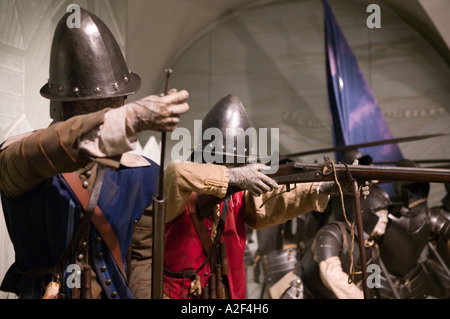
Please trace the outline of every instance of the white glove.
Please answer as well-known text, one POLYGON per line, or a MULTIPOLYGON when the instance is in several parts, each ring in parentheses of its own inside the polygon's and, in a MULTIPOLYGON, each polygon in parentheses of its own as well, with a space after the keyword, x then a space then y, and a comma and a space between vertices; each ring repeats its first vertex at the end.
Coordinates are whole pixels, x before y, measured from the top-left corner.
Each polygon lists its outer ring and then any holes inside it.
POLYGON ((242 189, 247 190, 255 196, 259 196, 271 190, 279 188, 279 185, 272 179, 266 175, 260 172, 260 170, 269 168, 265 165, 260 163, 258 164, 250 164, 245 166, 232 168, 229 169, 229 184, 232 185, 237 186, 242 189))
POLYGON ((164 96, 151 95, 134 102, 125 105, 127 112, 126 118, 127 126, 130 129, 132 134, 145 130, 168 131, 173 131, 177 126, 180 120, 180 115, 181 115, 189 111, 189 105, 185 102, 188 98, 189 94, 186 90, 178 91, 176 89, 172 89, 164 96))

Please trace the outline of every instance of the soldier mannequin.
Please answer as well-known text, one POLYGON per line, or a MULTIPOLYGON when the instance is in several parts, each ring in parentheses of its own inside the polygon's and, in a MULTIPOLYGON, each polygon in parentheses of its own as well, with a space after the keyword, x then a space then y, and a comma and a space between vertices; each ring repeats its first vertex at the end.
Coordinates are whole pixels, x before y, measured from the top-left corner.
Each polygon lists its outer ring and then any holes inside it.
MULTIPOLYGON (((358 238, 354 229, 355 237, 352 242, 352 226, 355 220, 355 213, 352 201, 348 201, 345 205, 346 212, 344 217, 341 206, 337 202, 333 202, 332 210, 336 220, 322 227, 318 232, 308 252, 302 260, 300 276, 305 284, 306 298, 316 298, 363 299, 363 294, 360 270, 360 254, 357 242, 358 238), (349 282, 349 274, 351 279, 349 282)), ((388 209, 391 202, 387 193, 377 186, 372 186, 370 193, 366 198, 361 197, 361 213, 363 224, 365 240, 367 265, 377 262, 377 254, 374 244, 374 240, 383 234, 387 223, 388 209)))
MULTIPOLYGON (((431 295, 438 298, 449 295, 450 289, 450 276, 444 272, 441 264, 431 262, 429 251, 427 256, 422 253, 430 241, 436 239, 448 242, 450 238, 450 220, 435 211, 428 208, 427 199, 430 187, 429 183, 407 182, 394 182, 394 193, 392 200, 395 205, 389 219, 389 223, 385 233, 379 243, 381 257, 388 271, 397 285, 398 295, 402 298, 424 298, 431 295)), ((382 287, 379 292, 381 298, 393 298, 392 289, 387 288, 386 278, 382 277, 382 287)), ((396 165, 406 167, 418 167, 415 163, 409 160, 402 160, 396 165)))
MULTIPOLYGON (((310 210, 322 211, 326 207, 330 194, 339 190, 333 182, 299 184, 289 192, 282 193, 287 187, 277 185, 274 181, 259 171, 267 167, 262 164, 248 164, 249 143, 247 143, 243 154, 238 152, 239 148, 234 147, 234 153, 230 154, 214 150, 217 154, 235 159, 230 163, 223 158, 223 162, 203 163, 188 162, 180 163, 171 162, 165 172, 164 194, 170 199, 167 206, 165 260, 165 277, 164 292, 167 297, 173 299, 196 298, 246 298, 246 278, 244 260, 246 237, 245 225, 254 230, 280 224, 310 210), (238 157, 243 157, 248 160, 243 165, 238 162, 238 157), (213 205, 204 204, 207 199, 215 198, 213 205), (262 205, 265 200, 274 195, 274 197, 262 205)), ((203 119, 203 129, 218 128, 223 132, 224 140, 223 149, 227 149, 227 137, 236 140, 239 129, 247 130, 250 126, 246 110, 239 98, 233 95, 228 95, 218 101, 203 119), (231 136, 226 136, 227 129, 231 129, 231 136)), ((212 154, 207 148, 209 141, 203 141, 203 156, 212 154)))
MULTIPOLYGON (((383 227, 375 226, 377 236, 366 242, 372 244, 366 253, 367 263, 381 264, 380 287, 371 289, 371 298, 389 299, 393 298, 412 299, 425 298, 429 296, 440 298, 448 296, 450 279, 443 270, 441 265, 423 258, 423 251, 430 239, 434 237, 441 238, 447 242, 450 235, 450 221, 442 216, 433 213, 426 207, 426 198, 429 188, 427 183, 394 182, 395 196, 391 202, 386 193, 373 185, 368 200, 361 199, 361 210, 370 212, 377 207, 384 208, 391 204, 391 213, 383 227), (373 201, 370 197, 378 197, 378 201, 373 201)), ((360 286, 348 284, 347 280, 349 271, 348 260, 348 249, 344 259, 339 251, 343 246, 344 240, 336 248, 337 238, 345 238, 340 234, 346 234, 347 248, 349 241, 349 227, 345 228, 347 232, 339 230, 333 223, 324 227, 320 230, 312 247, 313 256, 307 256, 302 260, 301 277, 311 298, 363 298, 360 286), (317 264, 323 263, 318 272, 317 264), (341 256, 339 260, 333 256, 341 256), (324 284, 320 284, 319 276, 324 284), (338 270, 340 264, 342 269, 338 270)), ((364 212, 363 217, 364 228, 365 232, 372 228, 373 222, 365 218, 371 215, 364 212)), ((353 257, 355 270, 359 264, 358 248, 355 244, 353 257)), ((358 282, 356 276, 354 282, 358 282)))
MULTIPOLYGON (((446 183, 445 188, 447 192, 442 201, 442 205, 433 207, 431 209, 433 215, 436 216, 442 215, 446 218, 450 220, 450 183, 446 183)), ((450 242, 441 237, 435 239, 436 249, 447 266, 447 268, 450 268, 450 242)))
POLYGON ((125 259, 134 225, 151 203, 157 182, 159 166, 147 158, 126 153, 134 149, 139 131, 147 130, 170 131, 178 125, 180 115, 188 111, 188 92, 172 90, 167 96, 150 95, 133 103, 123 105, 127 95, 135 93, 140 85, 140 77, 129 71, 116 41, 106 25, 96 16, 81 8, 80 13, 80 28, 69 28, 66 24, 69 12, 61 18, 55 30, 51 52, 49 81, 41 88, 41 94, 51 100, 51 115, 55 120, 49 127, 13 137, 2 143, 0 154, 0 183, 1 197, 6 223, 15 251, 16 259, 3 280, 1 290, 15 293, 21 298, 134 298, 128 286, 125 259), (75 265, 80 266, 81 274, 72 272, 75 265))
POLYGON ((259 274, 261 268, 263 273, 263 285, 261 295, 264 299, 265 291, 295 267, 299 253, 299 244, 305 231, 304 229, 306 220, 310 213, 308 212, 297 217, 282 224, 262 229, 257 231, 258 250, 256 251, 255 262, 254 277, 256 282, 259 282, 259 274))
MULTIPOLYGON (((332 195, 326 209, 323 213, 311 212, 302 216, 309 217, 304 220, 308 223, 303 226, 304 231, 301 254, 298 257, 298 261, 295 265, 295 269, 289 272, 270 288, 271 297, 275 299, 300 299, 311 298, 312 294, 305 287, 300 276, 302 265, 301 263, 307 261, 308 266, 314 265, 315 269, 316 267, 315 263, 307 259, 312 259, 311 254, 311 245, 318 231, 323 227, 334 220, 335 216, 332 211, 338 207, 340 212, 341 203, 341 199, 339 195, 332 195)), ((342 159, 342 163, 356 165, 370 165, 372 161, 371 155, 365 155, 356 149, 345 153, 342 159)), ((354 204, 353 197, 344 196, 344 200, 346 204, 351 210, 354 204)), ((327 288, 323 288, 326 292, 323 296, 328 294, 327 288)), ((313 270, 318 275, 318 269, 313 270)), ((321 282, 315 285, 323 286, 321 282)))

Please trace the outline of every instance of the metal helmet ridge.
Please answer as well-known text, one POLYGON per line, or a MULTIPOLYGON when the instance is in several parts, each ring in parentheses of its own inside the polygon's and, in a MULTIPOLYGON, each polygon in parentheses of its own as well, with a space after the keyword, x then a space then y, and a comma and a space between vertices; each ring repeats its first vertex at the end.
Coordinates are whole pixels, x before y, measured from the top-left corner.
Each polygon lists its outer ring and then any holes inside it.
POLYGON ((113 35, 103 21, 95 15, 80 7, 80 27, 69 27, 67 22, 70 12, 66 13, 57 24, 52 41, 48 82, 41 88, 40 92, 43 97, 60 102, 66 101, 89 100, 124 96, 136 93, 140 85, 140 77, 136 74, 129 71, 119 46, 113 35))
POLYGON ((393 204, 388 194, 385 190, 380 187, 376 185, 372 185, 370 190, 370 194, 365 198, 361 198, 361 210, 363 213, 368 212, 374 212, 380 209, 386 208, 393 204))
POLYGON ((365 231, 370 234, 379 220, 379 217, 376 213, 378 210, 385 209, 389 210, 392 204, 392 202, 387 192, 383 189, 377 185, 373 185, 370 190, 370 194, 365 198, 361 197, 360 201, 361 205, 361 211, 363 226, 365 231))
POLYGON ((231 164, 233 165, 247 163, 250 155, 253 155, 250 148, 252 144, 251 127, 247 112, 241 100, 233 94, 229 94, 219 100, 205 116, 202 122, 202 135, 201 144, 195 145, 195 149, 194 153, 201 151, 203 157, 203 161, 209 162, 207 158, 214 158, 216 164, 231 164))

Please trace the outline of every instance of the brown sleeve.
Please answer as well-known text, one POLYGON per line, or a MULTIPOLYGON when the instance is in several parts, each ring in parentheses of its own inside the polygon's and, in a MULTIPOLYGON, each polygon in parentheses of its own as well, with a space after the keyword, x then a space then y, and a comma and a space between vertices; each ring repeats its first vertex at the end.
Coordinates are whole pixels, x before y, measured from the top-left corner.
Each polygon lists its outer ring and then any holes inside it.
POLYGON ((256 197, 252 195, 247 191, 244 191, 245 203, 245 211, 244 220, 247 226, 252 229, 259 229, 281 224, 302 214, 311 211, 317 211, 322 212, 326 207, 329 199, 328 195, 319 192, 319 183, 299 183, 295 185, 291 185, 291 189, 288 193, 285 184, 279 188, 256 197))
POLYGON ((228 188, 229 174, 225 166, 212 164, 208 163, 204 164, 189 162, 184 162, 180 163, 170 162, 164 173, 164 195, 167 196, 166 209, 166 224, 174 219, 183 211, 189 197, 192 192, 213 195, 220 198, 224 197, 228 188))
POLYGON ((74 171, 84 166, 93 160, 87 154, 79 149, 79 140, 82 135, 94 129, 103 123, 104 113, 109 109, 104 109, 97 112, 85 115, 76 116, 64 122, 58 122, 45 129, 41 129, 29 134, 18 140, 9 144, 0 151, 0 188, 7 197, 16 197, 31 189, 46 178, 50 178, 62 172, 74 171))
POLYGON ((136 299, 151 299, 152 281, 151 282, 152 269, 152 238, 153 234, 152 230, 153 216, 152 208, 148 208, 143 214, 140 220, 136 222, 132 235, 130 249, 129 248, 130 257, 128 271, 128 281, 130 289, 136 299))

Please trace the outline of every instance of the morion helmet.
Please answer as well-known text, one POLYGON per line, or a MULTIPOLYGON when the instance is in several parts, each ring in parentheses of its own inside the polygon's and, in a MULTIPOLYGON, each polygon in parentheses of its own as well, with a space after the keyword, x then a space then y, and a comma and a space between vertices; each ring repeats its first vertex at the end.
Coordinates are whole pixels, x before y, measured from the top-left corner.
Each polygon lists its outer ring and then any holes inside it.
MULTIPOLYGON (((387 192, 377 185, 371 186, 369 195, 365 198, 361 194, 360 201, 360 205, 363 228, 365 233, 370 234, 373 230, 379 219, 378 215, 375 212, 381 209, 385 208, 389 210, 391 208, 392 202, 387 192)), ((347 218, 351 224, 356 220, 354 199, 351 197, 344 197, 344 204, 347 218)), ((345 221, 342 210, 340 198, 332 200, 332 211, 337 221, 345 221)))
POLYGON ((53 38, 51 50, 49 77, 48 83, 43 86, 40 91, 42 96, 51 100, 60 102, 69 101, 98 99, 130 95, 136 93, 140 85, 140 77, 136 74, 130 72, 127 66, 119 46, 111 32, 99 17, 80 7, 80 27, 75 26, 69 27, 68 20, 71 13, 67 13, 61 18, 56 27, 53 38))
POLYGON ((209 157, 219 159, 218 161, 213 161, 217 164, 243 164, 248 162, 251 151, 251 127, 247 112, 241 100, 233 94, 229 94, 218 101, 206 115, 202 122, 202 135, 201 144, 199 141, 195 147, 194 154, 202 153, 203 161, 209 157), (217 136, 220 131, 221 140, 217 141, 217 136))

